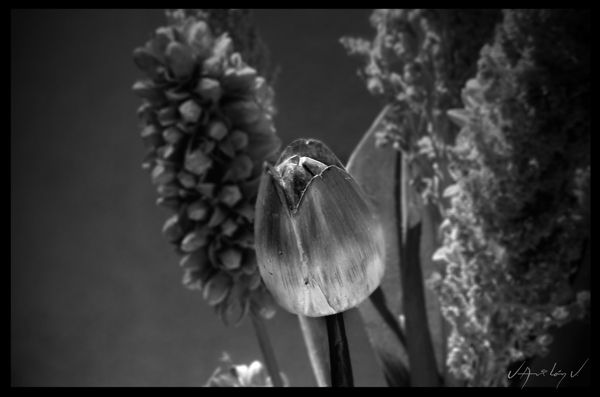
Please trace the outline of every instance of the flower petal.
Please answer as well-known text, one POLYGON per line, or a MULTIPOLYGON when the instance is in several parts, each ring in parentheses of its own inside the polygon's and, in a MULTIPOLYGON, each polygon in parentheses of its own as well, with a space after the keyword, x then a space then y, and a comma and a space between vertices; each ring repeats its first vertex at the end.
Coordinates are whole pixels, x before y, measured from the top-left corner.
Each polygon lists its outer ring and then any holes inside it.
POLYGON ((279 185, 270 173, 264 173, 261 179, 256 205, 255 234, 256 251, 261 275, 265 283, 277 302, 289 311, 295 312, 297 304, 292 292, 296 290, 299 276, 298 271, 300 264, 300 253, 297 246, 290 213, 285 196, 279 185))
POLYGON ((337 313, 353 307, 368 297, 379 284, 384 272, 383 254, 384 244, 382 228, 366 201, 356 182, 342 169, 331 165, 310 181, 296 211, 291 212, 285 194, 277 180, 269 172, 263 176, 258 197, 255 229, 257 256, 261 275, 267 287, 279 304, 288 311, 307 316, 322 316, 337 313))
POLYGON ((302 312, 308 316, 322 316, 340 312, 355 306, 367 298, 380 283, 384 270, 384 239, 381 225, 368 205, 360 188, 347 172, 335 166, 331 166, 310 182, 296 212, 292 217, 301 250, 305 256, 303 263, 305 267, 302 286, 305 298, 302 312))
POLYGON ((289 144, 279 157, 277 164, 281 163, 290 157, 296 155, 302 157, 308 157, 327 165, 335 165, 343 169, 343 165, 331 150, 324 144, 320 141, 315 139, 298 139, 289 144))

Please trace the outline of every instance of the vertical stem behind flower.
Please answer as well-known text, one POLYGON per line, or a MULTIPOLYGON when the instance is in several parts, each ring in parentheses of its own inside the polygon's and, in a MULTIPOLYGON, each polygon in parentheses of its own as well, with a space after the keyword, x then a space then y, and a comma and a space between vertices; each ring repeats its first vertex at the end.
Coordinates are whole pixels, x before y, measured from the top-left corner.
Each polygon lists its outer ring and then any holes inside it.
POLYGON ((326 320, 321 317, 309 317, 298 315, 298 318, 306 347, 309 358, 318 387, 325 387, 332 386, 328 374, 328 369, 330 368, 329 361, 326 320))
POLYGON ((274 387, 282 387, 283 383, 275 355, 263 318, 258 314, 251 312, 250 316, 252 321, 263 357, 264 358, 266 367, 274 387))
POLYGON ((349 352, 348 342, 346 337, 345 328, 343 317, 343 312, 327 316, 326 317, 330 354, 331 384, 334 387, 354 387, 352 370, 349 352))
POLYGON ((408 160, 398 151, 396 159, 395 188, 398 233, 400 256, 400 267, 403 296, 402 297, 405 316, 405 324, 410 370, 411 386, 441 386, 427 318, 420 257, 421 223, 410 226, 408 220, 408 205, 409 183, 408 160))

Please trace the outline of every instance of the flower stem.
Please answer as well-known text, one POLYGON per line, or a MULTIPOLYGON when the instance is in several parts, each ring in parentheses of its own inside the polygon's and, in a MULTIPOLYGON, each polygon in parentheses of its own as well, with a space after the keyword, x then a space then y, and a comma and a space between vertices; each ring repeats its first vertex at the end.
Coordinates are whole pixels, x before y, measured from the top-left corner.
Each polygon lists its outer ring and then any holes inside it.
POLYGON ((326 320, 322 317, 307 317, 302 315, 298 315, 298 319, 305 343, 309 358, 318 387, 327 387, 331 386, 330 379, 328 375, 328 371, 330 367, 329 360, 326 320))
POLYGON ((410 382, 412 386, 440 386, 442 382, 439 376, 428 323, 420 257, 421 220, 412 226, 410 221, 409 194, 409 182, 408 161, 402 153, 398 152, 396 157, 395 196, 397 216, 398 242, 400 253, 400 272, 401 276, 403 308, 405 315, 405 328, 410 366, 410 382))
POLYGON ((250 316, 253 324, 258 341, 260 349, 264 358, 266 367, 274 387, 282 387, 283 383, 281 375, 270 339, 263 318, 258 314, 251 312, 250 316))
POLYGON ((330 365, 331 381, 332 387, 353 387, 353 378, 348 343, 346 336, 343 315, 344 312, 326 316, 330 356, 330 365))

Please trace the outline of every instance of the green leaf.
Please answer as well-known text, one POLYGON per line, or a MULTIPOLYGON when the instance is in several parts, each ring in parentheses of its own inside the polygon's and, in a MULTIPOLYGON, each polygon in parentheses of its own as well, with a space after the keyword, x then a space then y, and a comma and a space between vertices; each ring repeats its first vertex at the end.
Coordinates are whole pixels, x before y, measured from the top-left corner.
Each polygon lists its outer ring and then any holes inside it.
MULTIPOLYGON (((405 263, 400 263, 399 237, 398 232, 402 230, 397 213, 401 209, 399 200, 400 192, 399 152, 390 147, 376 148, 376 134, 383 129, 383 121, 390 108, 385 107, 365 135, 349 159, 347 170, 361 186, 383 223, 386 246, 386 268, 384 277, 379 289, 374 292, 369 299, 358 307, 364 322, 370 340, 383 367, 386 378, 390 385, 402 385, 415 384, 414 375, 411 383, 408 378, 409 366, 407 347, 411 342, 405 340, 405 331, 399 320, 408 315, 403 308, 403 296, 401 266, 409 266, 405 263)), ((431 276, 436 269, 432 256, 438 246, 437 231, 441 219, 437 207, 422 204, 414 192, 409 192, 409 201, 404 207, 407 212, 407 229, 414 241, 415 235, 419 240, 407 248, 411 252, 407 252, 408 258, 413 258, 417 249, 416 267, 420 267, 422 282, 431 276)), ((416 307, 424 307, 426 317, 435 355, 438 373, 444 374, 446 350, 446 325, 441 313, 438 301, 433 291, 423 285, 423 290, 417 292, 412 285, 409 298, 414 300, 415 295, 424 295, 424 302, 418 302, 416 307)), ((421 338, 422 343, 428 342, 420 335, 413 331, 413 338, 421 338)), ((434 375, 430 373, 424 377, 432 381, 434 375)), ((415 320, 422 323, 426 320, 421 316, 415 320)), ((418 360, 423 360, 423 352, 418 360)))
POLYGON ((382 122, 389 108, 385 108, 367 132, 351 156, 346 167, 348 171, 362 188, 379 216, 383 226, 386 246, 385 260, 386 264, 385 274, 378 290, 367 300, 358 306, 362 318, 370 341, 382 365, 386 379, 390 385, 408 385, 408 358, 400 324, 398 320, 402 310, 402 292, 400 288, 399 255, 395 218, 393 186, 395 164, 397 152, 391 148, 378 149, 375 145, 375 135, 382 127, 382 122))

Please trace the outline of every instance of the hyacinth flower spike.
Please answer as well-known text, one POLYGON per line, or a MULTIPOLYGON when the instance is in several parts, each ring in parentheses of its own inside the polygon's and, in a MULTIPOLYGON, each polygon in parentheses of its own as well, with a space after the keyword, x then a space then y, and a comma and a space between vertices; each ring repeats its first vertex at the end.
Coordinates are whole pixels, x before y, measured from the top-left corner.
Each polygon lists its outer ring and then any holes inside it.
POLYGON ((167 10, 167 26, 159 27, 144 45, 134 50, 133 59, 145 76, 134 84, 133 89, 144 101, 138 112, 143 126, 141 136, 149 151, 142 166, 148 170, 159 195, 158 204, 173 211, 163 227, 163 234, 175 248, 183 271, 183 284, 188 288, 199 292, 225 324, 240 324, 244 318, 250 317, 273 385, 279 386, 283 384, 264 321, 275 314, 275 303, 261 281, 255 258, 253 235, 254 206, 263 162, 274 158, 279 153, 280 143, 274 124, 273 90, 266 78, 248 62, 266 58, 260 52, 260 41, 246 11, 235 9, 213 9, 209 10, 167 10), (250 38, 240 41, 241 36, 250 38))
POLYGON ((301 139, 293 142, 281 155, 275 166, 266 165, 260 184, 256 207, 255 238, 259 270, 267 288, 282 307, 293 313, 311 317, 326 316, 329 339, 332 386, 352 386, 352 375, 342 313, 364 301, 378 286, 384 274, 384 247, 383 230, 379 221, 369 205, 362 191, 331 150, 320 141, 301 139))

